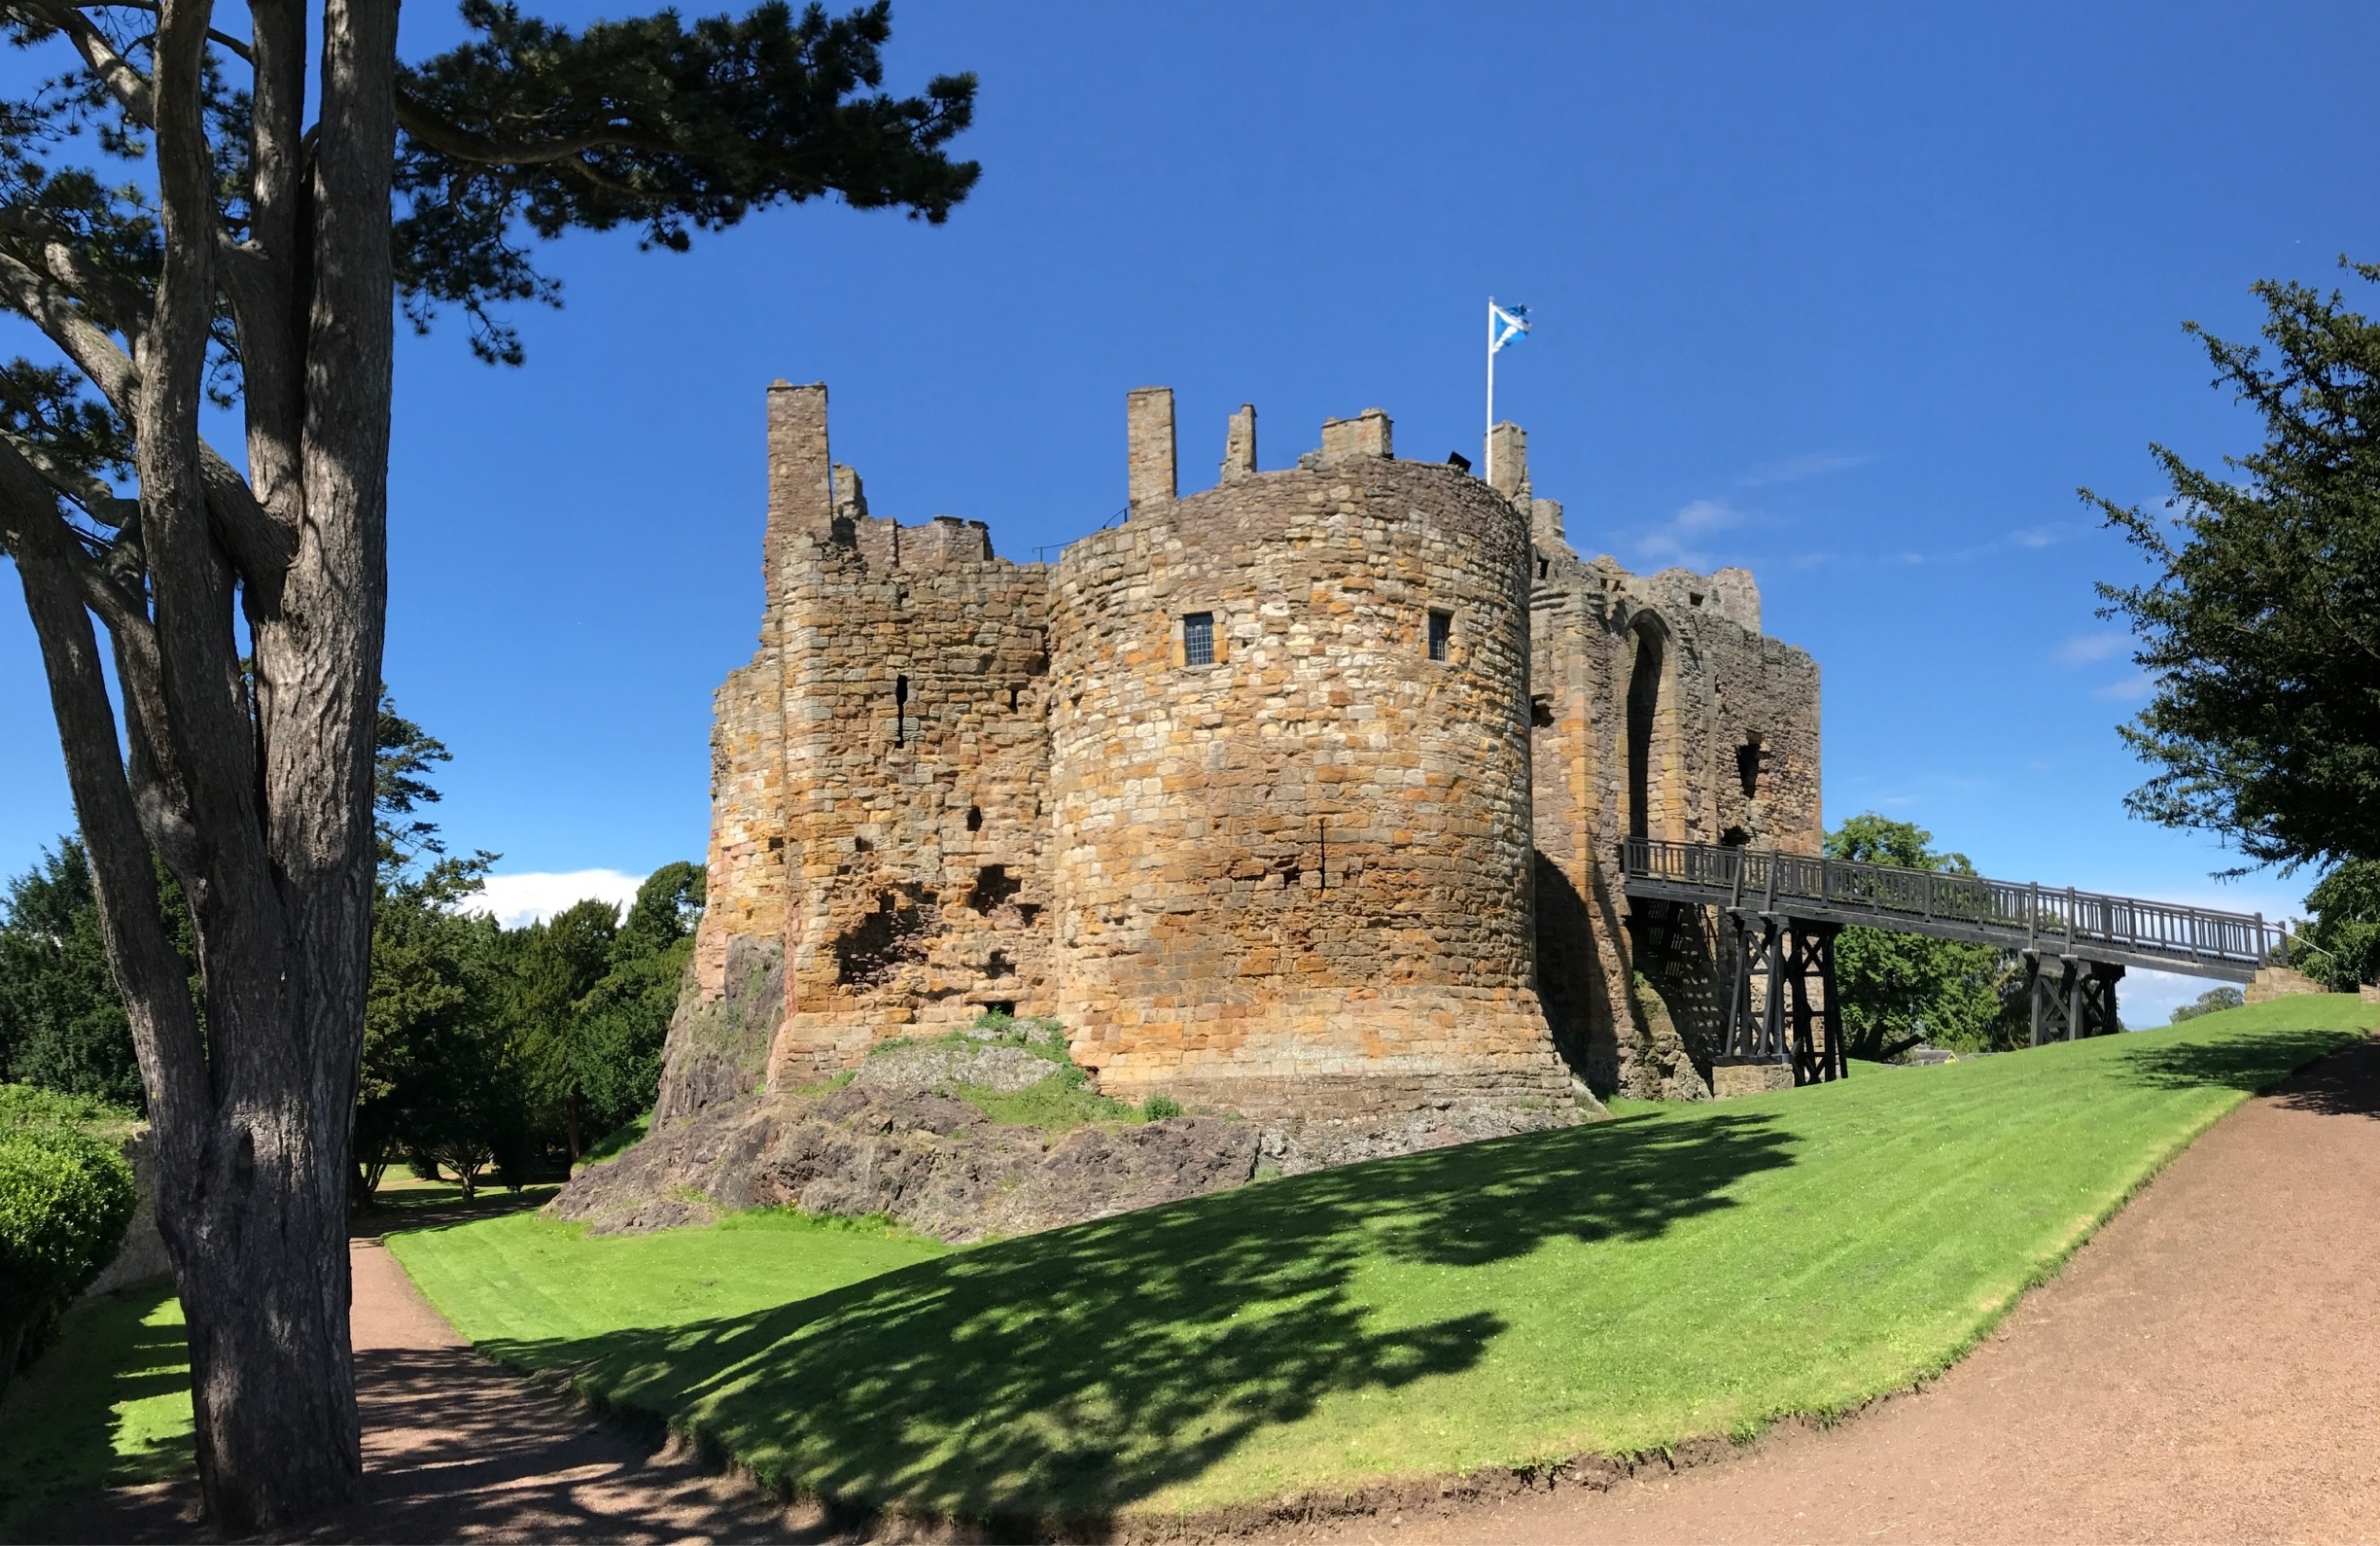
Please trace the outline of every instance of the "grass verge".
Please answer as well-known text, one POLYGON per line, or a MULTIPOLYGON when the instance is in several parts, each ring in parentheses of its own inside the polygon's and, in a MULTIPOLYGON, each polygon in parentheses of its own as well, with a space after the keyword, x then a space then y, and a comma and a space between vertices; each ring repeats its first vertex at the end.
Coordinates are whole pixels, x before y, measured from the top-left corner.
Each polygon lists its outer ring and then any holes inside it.
POLYGON ((66 1313, 58 1341, 33 1367, 11 1382, 0 1411, 0 1539, 40 1539, 51 1513, 74 1497, 109 1488, 185 1475, 194 1464, 189 1357, 180 1306, 167 1281, 159 1280, 78 1303, 66 1313))
POLYGON ((1661 1450, 1703 1434, 1746 1436, 1783 1416, 1838 1414, 1943 1369, 2177 1151, 2251 1091, 2359 1037, 2375 1012, 2350 998, 2291 998, 2173 1028, 1660 1112, 1312 1174, 928 1260, 913 1258, 872 1278, 815 1224, 754 1222, 624 1240, 590 1240, 532 1218, 470 1224, 391 1242, 429 1295, 483 1351, 521 1368, 566 1368, 586 1393, 691 1428, 768 1480, 859 1504, 978 1518, 1093 1519, 1189 1512, 1406 1478, 1661 1450))

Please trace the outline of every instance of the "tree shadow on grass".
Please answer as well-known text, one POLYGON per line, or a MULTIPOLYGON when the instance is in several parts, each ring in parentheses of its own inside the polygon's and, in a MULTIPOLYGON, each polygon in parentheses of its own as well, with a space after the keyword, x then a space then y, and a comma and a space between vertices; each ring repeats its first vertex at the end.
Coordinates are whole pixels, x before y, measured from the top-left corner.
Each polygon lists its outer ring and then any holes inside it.
POLYGON ((1732 1206, 1726 1188, 1744 1174, 1790 1165, 1789 1139, 1768 1115, 1711 1113, 1528 1135, 1312 1174, 974 1249, 764 1313, 583 1339, 482 1344, 482 1350, 516 1363, 572 1367, 589 1393, 675 1419, 688 1418, 762 1477, 857 1508, 897 1507, 1004 1524, 1029 1532, 1102 1527, 1120 1508, 1201 1473, 1267 1428, 1302 1419, 1330 1394, 1392 1389, 1473 1366, 1507 1324, 1454 1270, 1524 1256, 1550 1240, 1653 1239, 1682 1219, 1732 1206), (1359 1293, 1357 1273, 1381 1262, 1449 1268, 1446 1274, 1407 1274, 1359 1293))
POLYGON ((119 1453, 119 1409, 131 1402, 189 1389, 188 1346, 181 1324, 151 1325, 146 1320, 175 1293, 169 1280, 158 1279, 81 1302, 69 1311, 57 1344, 10 1385, 0 1416, 0 1539, 38 1538, 51 1532, 49 1523, 77 1499, 108 1487, 138 1484, 183 1473, 193 1463, 190 1434, 180 1430, 128 1453, 119 1453))
MULTIPOLYGON (((2325 1082, 2339 1077, 2320 1072, 2333 1062, 2345 1067, 2355 1050, 2336 1058, 2328 1057, 2353 1042, 2357 1034, 2318 1028, 2295 1027, 2234 1033, 2211 1039, 2159 1043, 2128 1049, 2124 1059, 2127 1073, 2137 1081, 2158 1089, 2227 1087, 2257 1094, 2325 1082)), ((2367 1087, 2373 1075, 2369 1072, 2349 1078, 2367 1087)), ((2299 1104, 2293 1092, 2291 1105, 2299 1104)))

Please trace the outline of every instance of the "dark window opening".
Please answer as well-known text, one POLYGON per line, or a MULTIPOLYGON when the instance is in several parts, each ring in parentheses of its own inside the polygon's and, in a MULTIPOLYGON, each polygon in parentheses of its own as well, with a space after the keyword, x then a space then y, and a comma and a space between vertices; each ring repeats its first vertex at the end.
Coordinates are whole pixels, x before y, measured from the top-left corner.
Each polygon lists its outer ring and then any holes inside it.
POLYGON ((1641 838, 1650 836, 1650 804, 1652 792, 1652 753, 1656 720, 1659 714, 1662 669, 1662 650, 1659 636, 1647 628, 1638 632, 1627 701, 1627 730, 1628 760, 1628 836, 1641 838))
POLYGON ((1742 826, 1730 826, 1721 834, 1720 841, 1721 846, 1741 847, 1748 845, 1750 838, 1749 834, 1742 826))
POLYGON ((1188 614, 1182 618, 1184 664, 1192 666, 1206 666, 1214 663, 1212 613, 1188 614))
POLYGON ((1751 735, 1736 751, 1735 755, 1737 772, 1742 792, 1747 799, 1756 796, 1765 752, 1759 735, 1751 735))
POLYGON ((1537 563, 1537 575, 1540 580, 1547 578, 1550 570, 1550 560, 1541 556, 1537 563))
POLYGON ((966 829, 970 832, 980 831, 983 824, 983 813, 978 805, 969 804, 965 820, 966 829))
POLYGON ((983 1012, 1014 1019, 1016 1011, 1016 1002, 1012 1001, 987 1001, 982 1005, 983 1012))
POLYGON ((880 892, 876 907, 833 942, 838 985, 859 988, 879 987, 891 982, 904 966, 925 961, 929 937, 938 927, 938 907, 933 894, 914 885, 880 892))
POLYGON ((1546 696, 1541 695, 1530 698, 1530 715, 1532 726, 1540 727, 1551 727, 1554 722, 1554 717, 1550 701, 1546 696))
POLYGON ((1452 618, 1450 612, 1432 611, 1428 614, 1427 638, 1427 652, 1430 659, 1438 661, 1449 660, 1452 618))
POLYGON ((900 746, 905 744, 905 713, 909 692, 908 678, 904 675, 897 675, 894 691, 895 707, 895 745, 900 746))
POLYGON ((1004 864, 993 864, 982 867, 966 898, 967 905, 979 914, 988 914, 1012 898, 1022 888, 1021 880, 1010 876, 1004 864))
POLYGON ((984 969, 987 976, 997 979, 1013 975, 1015 970, 1014 963, 1004 950, 993 950, 988 957, 984 969))
POLYGON ((874 845, 866 836, 854 835, 854 852, 858 853, 864 853, 871 852, 874 845))
POLYGON ((1017 712, 1019 708, 1021 695, 1021 688, 1013 685, 1008 688, 1008 708, 1011 713, 1017 712))

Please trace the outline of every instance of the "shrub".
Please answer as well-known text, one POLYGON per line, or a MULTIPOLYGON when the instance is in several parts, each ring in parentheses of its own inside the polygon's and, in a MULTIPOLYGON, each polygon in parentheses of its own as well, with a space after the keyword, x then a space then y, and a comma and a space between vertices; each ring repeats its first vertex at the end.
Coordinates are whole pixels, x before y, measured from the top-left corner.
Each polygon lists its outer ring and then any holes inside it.
POLYGON ((1149 1120, 1159 1120, 1183 1115, 1183 1109, 1179 1104, 1170 1097, 1160 1094, 1151 1096, 1144 1102, 1143 1114, 1149 1120))
POLYGON ((90 1102, 12 1088, 0 1092, 0 1387, 41 1348, 62 1311, 115 1257, 136 1207, 133 1174, 115 1141, 88 1130, 88 1125, 118 1113, 90 1102))
POLYGON ((2208 990, 2192 1002, 2176 1007, 2171 1013, 2171 1022, 2177 1024, 2206 1014, 2242 1006, 2245 1001, 2243 991, 2236 987, 2224 985, 2208 990))

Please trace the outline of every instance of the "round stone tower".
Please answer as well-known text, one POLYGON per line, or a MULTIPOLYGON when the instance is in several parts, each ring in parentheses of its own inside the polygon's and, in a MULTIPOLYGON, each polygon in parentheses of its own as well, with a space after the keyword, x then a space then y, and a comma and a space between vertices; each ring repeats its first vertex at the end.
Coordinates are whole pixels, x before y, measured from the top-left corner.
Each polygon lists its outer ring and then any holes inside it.
POLYGON ((1133 503, 1126 522, 1068 547, 1051 586, 1051 887, 1060 1017, 1074 1037, 1074 1056, 1119 1095, 1163 1091, 1244 1109, 1356 1110, 1452 1099, 1566 1096, 1568 1085, 1533 987, 1528 671, 1531 544, 1528 518, 1510 499, 1452 466, 1393 461, 1384 414, 1326 424, 1323 450, 1290 471, 1255 473, 1251 410, 1235 419, 1222 484, 1183 500, 1173 498, 1171 399, 1134 399, 1133 503))

